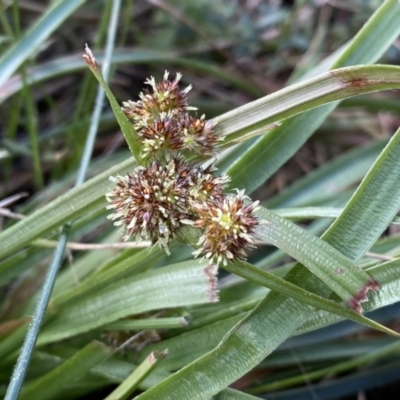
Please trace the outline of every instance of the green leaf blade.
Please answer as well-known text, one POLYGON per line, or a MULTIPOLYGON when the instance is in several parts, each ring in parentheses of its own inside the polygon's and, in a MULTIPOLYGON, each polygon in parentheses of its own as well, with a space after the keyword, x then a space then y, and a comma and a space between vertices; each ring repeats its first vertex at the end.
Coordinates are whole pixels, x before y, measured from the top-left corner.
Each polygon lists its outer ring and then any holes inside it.
POLYGON ((377 290, 380 286, 369 275, 358 267, 348 258, 329 244, 306 231, 291 222, 262 207, 258 212, 259 217, 266 222, 261 224, 256 234, 263 240, 273 244, 294 258, 305 266, 313 273, 321 279, 330 289, 334 291, 355 310, 361 313, 362 311, 360 301, 366 301, 366 293, 370 290, 377 290))
POLYGON ((0 59, 0 88, 7 80, 27 59, 31 55, 39 49, 55 29, 79 7, 86 2, 83 0, 71 0, 69 1, 60 1, 54 6, 49 8, 47 12, 27 31, 24 37, 6 51, 0 59))
POLYGON ((83 56, 89 68, 105 92, 115 116, 130 150, 137 162, 140 163, 140 155, 141 149, 139 137, 132 124, 123 112, 120 105, 119 105, 107 83, 103 77, 101 70, 94 57, 90 49, 86 45, 86 54, 83 56))
POLYGON ((52 398, 63 390, 63 386, 68 383, 81 376, 92 368, 100 363, 112 355, 111 350, 101 343, 96 341, 90 343, 65 362, 53 370, 33 382, 28 384, 23 390, 20 397, 21 400, 39 399, 46 400, 52 398))
POLYGON ((130 315, 134 315, 153 310, 216 302, 216 280, 214 275, 215 271, 206 264, 195 261, 187 261, 181 263, 135 275, 113 283, 96 292, 90 296, 60 310, 43 329, 38 339, 39 345, 55 341, 97 328, 130 315))

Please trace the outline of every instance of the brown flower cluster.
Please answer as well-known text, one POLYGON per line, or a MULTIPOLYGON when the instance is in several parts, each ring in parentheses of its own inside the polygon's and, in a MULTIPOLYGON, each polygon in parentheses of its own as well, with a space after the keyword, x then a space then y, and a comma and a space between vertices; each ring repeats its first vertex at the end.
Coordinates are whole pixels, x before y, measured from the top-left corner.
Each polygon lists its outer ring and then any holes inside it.
POLYGON ((131 174, 109 178, 115 183, 114 189, 106 195, 109 204, 108 208, 115 211, 109 217, 117 225, 123 226, 125 240, 132 236, 141 239, 151 240, 152 244, 159 243, 168 253, 168 244, 183 224, 189 224, 200 229, 202 233, 197 244, 200 248, 193 253, 196 257, 200 255, 219 264, 235 259, 246 260, 245 249, 254 247, 254 229, 259 223, 255 215, 257 203, 244 204, 247 198, 241 190, 236 195, 223 193, 224 187, 230 179, 227 175, 214 176, 215 168, 211 165, 207 167, 195 166, 183 160, 184 156, 190 154, 215 155, 217 143, 222 139, 213 131, 213 125, 203 117, 199 118, 190 115, 187 97, 190 87, 180 92, 178 85, 181 78, 179 73, 173 82, 168 80, 168 73, 164 74, 163 82, 156 84, 153 78, 145 82, 152 87, 152 92, 147 90, 140 94, 140 100, 136 102, 131 101, 124 103, 123 110, 138 132, 142 142, 142 155, 146 166, 140 166, 131 174))
POLYGON ((148 168, 138 167, 131 175, 114 177, 110 179, 117 184, 112 191, 105 196, 110 203, 107 208, 115 210, 109 219, 116 220, 115 225, 123 225, 125 232, 124 238, 127 239, 131 236, 135 236, 141 239, 151 240, 153 244, 160 243, 168 252, 168 243, 184 221, 192 220, 193 212, 193 205, 197 203, 197 199, 201 199, 206 202, 213 201, 223 197, 222 189, 229 178, 225 175, 215 177, 211 175, 212 167, 205 168, 199 167, 195 168, 180 159, 174 158, 165 167, 154 160, 148 168))
POLYGON ((238 191, 237 196, 227 196, 216 199, 210 202, 199 203, 194 206, 198 219, 192 224, 196 227, 203 229, 204 233, 200 237, 198 244, 203 246, 193 253, 196 256, 203 254, 204 258, 215 259, 218 264, 222 261, 225 265, 228 260, 237 259, 242 260, 246 260, 245 248, 254 248, 254 242, 253 236, 254 228, 258 225, 258 221, 254 214, 257 209, 258 201, 247 205, 244 204, 244 200, 249 198, 244 195, 244 191, 238 191))
POLYGON ((223 138, 214 133, 212 123, 206 120, 204 115, 199 118, 190 114, 190 112, 197 109, 188 105, 187 93, 191 90, 191 86, 179 91, 179 82, 182 74, 178 74, 172 82, 168 80, 169 73, 165 72, 162 82, 157 85, 153 77, 144 82, 151 87, 151 91, 147 89, 139 95, 140 100, 136 102, 130 101, 125 102, 122 109, 127 117, 131 120, 142 142, 142 159, 147 160, 158 160, 167 159, 173 154, 175 155, 189 153, 211 156, 215 154, 215 147, 223 138))

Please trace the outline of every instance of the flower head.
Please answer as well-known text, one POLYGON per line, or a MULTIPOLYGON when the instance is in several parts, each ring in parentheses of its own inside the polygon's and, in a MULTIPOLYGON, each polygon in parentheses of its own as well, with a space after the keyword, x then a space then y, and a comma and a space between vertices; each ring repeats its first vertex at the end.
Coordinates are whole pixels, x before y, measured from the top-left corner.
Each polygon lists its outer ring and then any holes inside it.
POLYGON ((198 244, 202 247, 193 254, 225 263, 229 260, 235 259, 246 260, 245 249, 253 247, 254 242, 253 235, 255 226, 259 223, 255 215, 258 202, 245 205, 246 196, 243 191, 238 191, 237 195, 225 195, 223 191, 226 184, 230 179, 227 175, 213 176, 215 169, 213 165, 203 168, 183 161, 181 157, 195 154, 203 156, 216 156, 218 144, 223 140, 223 136, 215 134, 213 122, 206 120, 204 114, 200 117, 191 115, 190 111, 196 109, 188 105, 187 94, 192 86, 179 90, 180 73, 172 82, 168 78, 169 74, 166 72, 161 83, 156 83, 153 77, 145 81, 152 89, 141 92, 137 102, 130 101, 123 103, 123 111, 134 126, 141 144, 141 159, 145 167, 138 167, 132 174, 122 177, 109 178, 117 184, 114 189, 106 195, 110 204, 107 208, 115 210, 113 214, 108 217, 124 227, 126 240, 132 236, 151 240, 153 244, 158 242, 168 251, 169 240, 175 235, 182 224, 190 224, 202 230, 198 244))
POLYGON ((182 148, 181 129, 179 123, 175 118, 171 118, 169 114, 162 113, 159 118, 154 120, 154 121, 141 129, 140 135, 143 143, 142 154, 142 158, 149 159, 163 158, 160 153, 164 152, 173 151, 182 148))
POLYGON ((194 108, 188 106, 187 94, 191 89, 191 85, 183 90, 179 90, 179 82, 182 76, 179 72, 173 81, 168 80, 169 73, 166 71, 161 83, 156 84, 154 76, 144 82, 152 87, 152 92, 146 89, 139 94, 140 100, 136 102, 130 101, 123 103, 123 111, 132 122, 140 135, 140 129, 152 123, 159 118, 161 113, 169 114, 170 116, 177 115, 181 113, 194 108))
POLYGON ((259 223, 254 212, 256 211, 258 202, 245 205, 244 200, 248 197, 244 195, 244 191, 239 191, 237 195, 233 196, 219 198, 214 201, 201 203, 194 207, 198 217, 193 226, 204 229, 198 243, 202 247, 193 253, 196 256, 203 254, 205 258, 215 259, 217 263, 223 262, 226 266, 227 261, 233 259, 246 260, 245 248, 250 248, 254 247, 254 239, 253 237, 254 229, 259 223))
POLYGON ((167 249, 169 239, 174 235, 181 224, 181 219, 188 218, 186 202, 187 181, 179 178, 182 174, 187 175, 190 166, 178 159, 173 159, 165 167, 154 161, 148 168, 140 167, 133 173, 124 177, 120 176, 111 179, 117 186, 105 196, 110 203, 107 209, 114 209, 114 213, 108 217, 113 220, 118 220, 114 225, 123 225, 125 229, 125 240, 132 236, 150 240, 154 243, 158 242, 167 249))
POLYGON ((203 114, 200 118, 194 117, 187 113, 180 119, 182 140, 183 144, 182 148, 192 153, 209 156, 212 156, 216 154, 216 146, 224 137, 215 133, 213 129, 213 122, 205 120, 205 116, 203 114))
POLYGON ((223 190, 226 184, 230 181, 230 177, 225 174, 218 176, 214 176, 212 173, 217 169, 212 165, 205 168, 201 167, 192 168, 188 176, 189 190, 188 192, 189 196, 189 200, 192 205, 196 204, 224 198, 223 190))
POLYGON ((120 176, 109 178, 117 184, 114 189, 105 196, 110 204, 107 208, 115 211, 108 218, 116 220, 115 225, 123 225, 125 232, 124 239, 134 236, 143 239, 150 240, 154 243, 158 242, 167 249, 168 242, 173 236, 184 221, 193 221, 197 216, 194 205, 201 201, 213 201, 223 197, 222 189, 229 178, 225 175, 215 177, 211 174, 215 169, 212 165, 206 168, 200 167, 194 167, 178 158, 174 158, 165 166, 154 160, 149 167, 138 167, 133 173, 126 176, 120 176))

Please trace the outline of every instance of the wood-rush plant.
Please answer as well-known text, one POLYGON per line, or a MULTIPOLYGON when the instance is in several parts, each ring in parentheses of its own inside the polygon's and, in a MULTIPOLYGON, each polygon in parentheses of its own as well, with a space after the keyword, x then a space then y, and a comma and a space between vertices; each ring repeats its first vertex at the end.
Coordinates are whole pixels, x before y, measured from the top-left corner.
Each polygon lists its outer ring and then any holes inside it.
MULTIPOLYGON (((361 302, 366 302, 369 290, 378 291, 380 287, 379 281, 357 266, 345 256, 321 240, 315 245, 310 244, 317 238, 311 238, 307 249, 302 248, 295 238, 301 229, 267 210, 258 208, 258 201, 253 204, 243 191, 236 189, 237 194, 226 194, 222 191, 232 179, 226 174, 215 176, 214 164, 207 167, 196 166, 192 161, 194 155, 216 156, 220 145, 227 140, 223 129, 218 130, 218 121, 206 121, 204 115, 198 118, 189 114, 196 109, 189 106, 187 95, 191 87, 179 91, 180 73, 170 82, 166 71, 162 82, 157 84, 153 77, 145 82, 153 89, 141 93, 137 102, 130 101, 123 103, 122 111, 135 130, 124 134, 139 165, 131 174, 109 178, 117 185, 106 196, 114 213, 109 216, 117 226, 123 225, 125 240, 132 236, 138 239, 150 240, 153 245, 158 243, 169 255, 168 244, 186 224, 201 230, 197 243, 192 243, 190 233, 185 239, 199 248, 192 253, 196 256, 201 256, 251 281, 273 288, 279 279, 246 263, 246 249, 254 247, 255 239, 265 240, 281 248, 301 262, 347 303, 350 309, 310 293, 306 303, 313 306, 315 301, 323 302, 325 310, 336 310, 352 319, 392 334, 397 334, 359 315, 362 311, 361 302), (312 257, 313 251, 330 253, 335 258, 334 262, 312 257), (281 240, 285 236, 294 235, 292 240, 281 240), (131 141, 134 134, 136 142, 131 141)), ((368 82, 349 74, 344 78, 339 70, 330 75, 336 78, 342 87, 361 88, 368 82)), ((99 73, 99 69, 91 51, 87 49, 85 57, 86 62, 107 92, 112 105, 115 100, 99 73)), ((279 281, 281 285, 290 291, 293 297, 297 298, 296 289, 288 282, 279 281)), ((116 115, 122 128, 124 119, 119 111, 116 115)), ((167 394, 165 398, 178 398, 173 395, 167 394)), ((253 118, 257 118, 254 111, 249 111, 253 118)), ((114 111, 118 110, 114 102, 114 111)))
MULTIPOLYGON (((191 87, 180 91, 178 84, 181 78, 179 74, 172 82, 168 80, 168 71, 164 75, 163 81, 157 85, 153 77, 146 82, 153 90, 140 93, 138 102, 128 101, 120 109, 110 90, 102 78, 99 67, 91 51, 88 47, 84 56, 86 62, 107 93, 133 155, 140 165, 130 174, 110 178, 117 186, 106 195, 110 209, 116 210, 110 217, 117 226, 123 225, 125 240, 132 236, 138 239, 150 240, 152 244, 158 244, 168 252, 168 244, 184 225, 190 225, 201 230, 194 255, 213 261, 238 274, 246 273, 250 268, 243 265, 241 273, 234 269, 235 261, 242 262, 246 260, 245 249, 254 247, 256 232, 258 237, 281 247, 279 230, 287 228, 288 222, 265 210, 257 217, 258 202, 245 204, 248 199, 243 190, 238 190, 236 195, 223 193, 224 186, 231 180, 227 175, 213 177, 212 173, 216 168, 212 165, 205 168, 191 164, 183 158, 184 153, 187 158, 196 154, 216 155, 217 145, 226 139, 226 135, 215 130, 213 122, 205 120, 204 114, 200 119, 189 114, 193 109, 188 104, 187 95, 191 87), (123 129, 128 119, 130 130, 123 129), (260 218, 262 214, 268 218, 260 218)), ((379 289, 379 283, 358 267, 337 252, 337 257, 342 258, 341 264, 337 264, 334 269, 330 262, 321 263, 313 261, 307 262, 308 268, 327 283, 349 306, 358 312, 363 312, 360 303, 367 300, 367 291, 379 289)), ((308 253, 293 242, 285 246, 285 251, 296 258, 309 257, 308 253)), ((351 84, 343 81, 342 75, 335 75, 342 86, 351 84)), ((287 233, 298 231, 298 226, 291 224, 287 233)), ((333 251, 321 242, 326 251, 333 251)))
MULTIPOLYGON (((189 88, 179 89, 181 76, 150 79, 137 101, 117 102, 89 48, 84 59, 106 95, 130 150, 95 160, 89 169, 92 178, 83 184, 91 150, 85 153, 75 189, 66 180, 50 201, 47 190, 26 203, 24 220, 9 223, 0 234, 0 283, 5 288, 0 310, 0 392, 9 400, 17 400, 26 373, 26 382, 19 397, 23 400, 84 398, 116 385, 107 399, 174 400, 247 400, 268 397, 286 399, 301 397, 312 382, 314 392, 322 399, 325 382, 317 382, 328 374, 342 389, 361 367, 370 374, 358 388, 365 390, 372 382, 398 374, 399 334, 381 324, 398 317, 400 296, 400 235, 389 234, 381 242, 382 233, 399 223, 400 195, 400 130, 389 138, 373 139, 367 148, 354 148, 330 161, 259 205, 247 198, 292 157, 329 116, 342 99, 375 91, 400 89, 400 67, 374 64, 400 34, 400 3, 396 0, 386 0, 349 44, 315 67, 297 72, 285 88, 264 97, 255 83, 222 69, 211 60, 185 59, 166 52, 125 51, 95 55, 99 63, 160 62, 207 76, 239 90, 243 88, 256 100, 209 120, 188 105, 189 88), (32 273, 41 272, 53 246, 58 245, 40 297, 32 288, 32 273), (84 256, 74 255, 58 273, 66 246, 75 249, 85 244, 84 256), (241 391, 229 388, 246 374, 241 391), (375 329, 374 335, 354 335, 366 327, 375 329), (124 243, 120 243, 121 231, 106 220, 107 216, 123 230, 124 243), (223 270, 217 284, 215 263, 223 270), (97 243, 73 243, 89 237, 97 243), (121 345, 117 339, 133 336, 121 345), (60 244, 53 242, 62 230, 60 244), (297 221, 313 221, 304 226, 297 221)), ((12 74, 39 49, 63 16, 74 11, 83 0, 55 3, 20 41, 0 58, 0 100, 23 87, 24 77, 12 74), (45 21, 53 28, 43 29, 45 21)), ((25 79, 27 86, 49 79, 66 67, 64 74, 88 68, 74 57, 33 66, 25 79)), ((66 126, 72 143, 81 139, 74 124, 66 126)), ((5 111, 18 109, 6 126, 14 127, 20 109, 14 105, 5 111)), ((32 146, 37 175, 40 157, 32 146)), ((73 156, 80 151, 81 141, 73 146, 73 156)), ((5 208, 10 198, 0 203, 5 208)), ((89 73, 88 82, 96 82, 89 73)), ((78 103, 87 104, 83 96, 78 103)))

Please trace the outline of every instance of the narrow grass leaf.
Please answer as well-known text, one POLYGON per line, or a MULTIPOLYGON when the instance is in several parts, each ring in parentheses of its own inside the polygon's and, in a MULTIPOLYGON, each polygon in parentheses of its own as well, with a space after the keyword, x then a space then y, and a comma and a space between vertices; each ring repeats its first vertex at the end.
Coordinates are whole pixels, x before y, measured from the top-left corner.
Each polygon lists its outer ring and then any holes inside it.
POLYGON ((206 264, 195 261, 187 261, 181 263, 150 271, 121 280, 109 285, 91 296, 59 311, 43 329, 38 339, 39 345, 70 337, 102 326, 130 315, 137 315, 152 310, 211 303, 217 300, 215 271, 206 264))
POLYGON ((274 213, 286 219, 293 220, 309 220, 321 218, 337 218, 341 213, 343 209, 336 207, 300 207, 296 208, 291 208, 275 209, 274 213))
POLYGON ((29 157, 32 158, 33 174, 34 184, 37 191, 43 188, 44 184, 42 168, 42 163, 40 157, 40 150, 38 138, 38 111, 33 97, 32 88, 29 87, 27 83, 26 70, 25 66, 22 66, 22 72, 24 85, 23 92, 25 99, 26 127, 29 137, 31 151, 29 157))
POLYGON ((300 83, 292 85, 262 98, 244 105, 218 117, 213 120, 216 126, 215 131, 224 136, 228 136, 227 141, 232 141, 253 130, 264 128, 268 125, 330 102, 369 92, 394 89, 400 87, 400 68, 395 66, 377 65, 355 66, 332 70, 316 77, 300 83))
POLYGON ((168 329, 181 328, 187 326, 189 323, 189 318, 181 317, 171 317, 169 318, 143 318, 135 320, 123 320, 114 322, 107 325, 102 328, 106 330, 117 331, 149 330, 158 329, 168 329))
POLYGON ((221 340, 246 314, 242 312, 237 315, 209 324, 191 331, 187 332, 148 346, 140 352, 139 356, 141 361, 145 359, 150 352, 157 351, 162 351, 167 348, 169 352, 168 356, 163 362, 158 371, 175 371, 190 363, 206 353, 218 345, 221 340))
POLYGON ((50 306, 56 308, 60 308, 65 306, 69 306, 73 303, 83 298, 89 298, 92 294, 109 285, 116 282, 132 276, 150 268, 165 255, 164 254, 163 250, 156 246, 149 248, 133 254, 125 253, 128 256, 121 259, 113 265, 113 268, 105 270, 91 276, 78 285, 54 297, 50 302, 50 306))
POLYGON ((368 274, 357 266, 348 258, 329 244, 291 222, 264 208, 260 208, 257 214, 261 220, 267 221, 265 223, 261 223, 257 231, 257 235, 263 240, 272 244, 284 251, 308 268, 310 271, 320 278, 325 285, 335 292, 352 308, 361 313, 362 309, 360 303, 367 300, 366 293, 370 290, 377 290, 380 286, 368 274))
POLYGON ((262 367, 285 367, 298 365, 299 361, 303 363, 329 362, 333 361, 335 362, 362 356, 381 349, 393 343, 400 343, 398 339, 385 337, 387 336, 370 338, 360 341, 357 337, 349 338, 345 335, 341 338, 333 339, 329 340, 327 337, 324 341, 304 346, 290 347, 290 345, 285 349, 278 349, 269 357, 264 360, 260 365, 262 367))
POLYGON ((86 2, 83 0, 70 0, 68 1, 60 1, 56 3, 51 7, 25 32, 24 36, 7 50, 0 58, 0 89, 10 76, 31 56, 39 49, 50 35, 79 7, 86 2))
POLYGON ((100 68, 90 49, 86 45, 86 54, 83 56, 89 68, 105 92, 110 103, 112 109, 133 157, 139 162, 140 158, 140 152, 141 150, 140 141, 136 131, 131 123, 123 112, 121 107, 118 103, 103 76, 100 68))
MULTIPOLYGON (((398 272, 400 267, 400 260, 399 258, 386 262, 367 270, 371 277, 381 283, 381 288, 379 291, 370 294, 368 303, 365 304, 366 311, 371 311, 394 303, 399 301, 400 285, 400 277, 398 272)), ((297 334, 306 332, 313 330, 332 324, 341 320, 342 318, 325 312, 321 310, 318 310, 309 317, 296 332, 297 334)))
POLYGON ((150 353, 147 357, 114 391, 107 396, 104 400, 124 400, 128 398, 131 394, 140 384, 157 366, 167 355, 169 351, 165 351, 161 352, 154 352, 150 353))
POLYGON ((51 399, 58 394, 62 392, 65 385, 82 376, 92 368, 100 363, 112 355, 111 350, 101 343, 96 341, 93 341, 52 371, 32 382, 28 383, 21 393, 20 400, 24 400, 39 399, 44 400, 51 399))
POLYGON ((253 266, 247 262, 236 261, 232 264, 225 267, 228 271, 236 274, 250 281, 258 284, 280 293, 296 299, 315 308, 327 311, 355 321, 359 323, 395 336, 400 337, 397 333, 377 323, 366 318, 354 311, 340 304, 309 292, 297 286, 263 270, 253 266))

